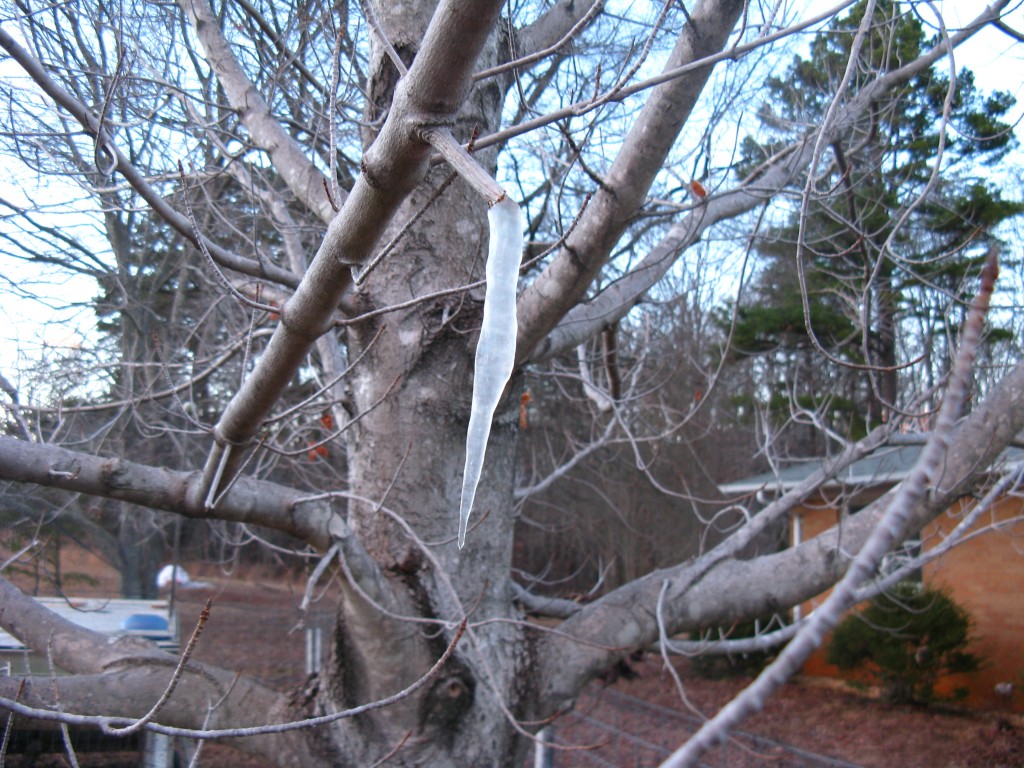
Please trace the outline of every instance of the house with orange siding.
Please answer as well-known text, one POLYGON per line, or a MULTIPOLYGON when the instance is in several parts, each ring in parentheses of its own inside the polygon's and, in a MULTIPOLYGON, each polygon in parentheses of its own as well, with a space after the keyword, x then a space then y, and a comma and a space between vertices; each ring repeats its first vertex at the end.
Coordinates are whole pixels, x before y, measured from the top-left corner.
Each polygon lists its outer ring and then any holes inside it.
MULTIPOLYGON (((978 518, 961 536, 962 542, 925 564, 919 576, 927 584, 943 588, 971 615, 973 626, 970 651, 982 657, 982 669, 969 675, 950 676, 938 683, 939 694, 966 689, 965 705, 981 709, 999 709, 1024 712, 1024 487, 1017 485, 1018 490, 1004 495, 978 518)), ((874 501, 907 476, 920 454, 922 445, 905 444, 884 447, 852 465, 790 513, 789 540, 792 545, 811 539, 874 501)), ((792 464, 775 473, 763 474, 719 486, 722 492, 729 497, 747 496, 763 503, 788 490, 822 466, 821 460, 792 464)), ((894 563, 913 555, 935 552, 976 504, 975 498, 964 498, 923 529, 917 537, 892 556, 894 563)), ((820 650, 803 666, 805 675, 839 676, 839 669, 826 663, 824 650, 820 650)), ((1010 448, 1000 461, 1001 472, 1024 468, 1024 449, 1010 448)), ((794 609, 794 619, 807 614, 827 597, 827 591, 794 609)))

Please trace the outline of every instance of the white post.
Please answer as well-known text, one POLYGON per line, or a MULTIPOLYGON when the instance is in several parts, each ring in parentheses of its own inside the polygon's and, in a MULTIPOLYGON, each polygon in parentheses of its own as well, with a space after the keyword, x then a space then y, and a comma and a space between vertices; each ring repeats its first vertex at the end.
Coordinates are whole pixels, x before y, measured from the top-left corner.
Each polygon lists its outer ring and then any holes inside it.
POLYGON ((172 740, 170 736, 147 731, 144 735, 143 757, 142 764, 143 768, 170 768, 172 764, 172 740))
POLYGON ((305 666, 307 675, 317 674, 320 672, 322 664, 322 627, 307 626, 305 630, 305 666))
POLYGON ((534 762, 534 768, 553 768, 554 762, 554 751, 551 745, 553 734, 552 726, 546 726, 539 731, 536 735, 534 762))

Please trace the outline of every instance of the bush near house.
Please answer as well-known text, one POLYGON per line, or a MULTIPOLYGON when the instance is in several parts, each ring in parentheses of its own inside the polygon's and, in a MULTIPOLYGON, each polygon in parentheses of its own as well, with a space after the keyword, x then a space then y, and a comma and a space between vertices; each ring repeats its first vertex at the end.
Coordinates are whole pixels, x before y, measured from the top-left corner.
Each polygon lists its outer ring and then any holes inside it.
POLYGON ((926 704, 935 699, 935 683, 944 675, 977 671, 980 666, 980 657, 965 650, 970 642, 971 619, 967 611, 959 605, 943 590, 914 583, 904 582, 873 599, 863 611, 849 615, 834 631, 827 653, 827 660, 845 671, 856 671, 883 685, 892 702, 926 704))

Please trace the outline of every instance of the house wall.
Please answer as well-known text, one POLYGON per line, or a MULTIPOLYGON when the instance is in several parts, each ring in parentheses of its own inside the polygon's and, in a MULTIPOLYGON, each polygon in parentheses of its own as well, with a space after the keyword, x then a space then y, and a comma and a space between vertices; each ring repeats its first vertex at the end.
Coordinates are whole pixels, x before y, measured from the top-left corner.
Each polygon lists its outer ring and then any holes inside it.
MULTIPOLYGON (((817 504, 809 504, 794 510, 791 528, 791 543, 794 544, 812 539, 822 533, 838 524, 841 518, 841 510, 830 502, 824 501, 817 504)), ((802 668, 802 674, 821 677, 841 677, 840 671, 838 667, 827 662, 824 646, 813 652, 802 668)), ((799 617, 808 615, 827 598, 832 590, 827 590, 816 597, 801 604, 798 608, 799 617)))
MULTIPOLYGON (((971 650, 984 658, 982 670, 961 679, 946 681, 948 685, 964 685, 969 691, 967 704, 984 708, 1003 708, 1011 705, 1015 711, 1024 712, 1024 523, 1019 519, 1024 512, 1024 499, 1011 497, 1003 500, 971 529, 977 535, 925 567, 924 577, 927 582, 947 589, 956 601, 969 611, 974 622, 971 650), (1016 691, 1010 702, 995 693, 995 686, 1001 683, 1014 683, 1016 691), (999 528, 979 533, 995 524, 999 528)), ((958 508, 942 516, 929 526, 922 538, 926 550, 940 541, 960 522, 962 510, 958 508)))
MULTIPOLYGON (((1010 497, 1004 499, 970 530, 967 540, 924 568, 923 577, 927 583, 947 589, 956 601, 969 611, 974 623, 973 640, 969 650, 983 657, 982 669, 970 675, 951 676, 939 682, 938 691, 947 695, 959 687, 967 690, 966 706, 1024 712, 1024 522, 1012 519, 1024 516, 1024 499, 1010 497), (1009 698, 995 694, 995 686, 1001 683, 1014 683, 1014 693, 1009 698), (982 532, 995 525, 1000 527, 982 532)), ((804 506, 794 513, 800 519, 791 528, 800 530, 800 539, 805 541, 837 524, 841 516, 837 507, 822 503, 804 506)), ((960 521, 963 511, 959 505, 922 530, 922 543, 925 551, 937 546, 960 521)), ((803 672, 808 675, 838 677, 840 669, 825 662, 825 650, 820 648, 804 665, 803 672)), ((799 606, 804 616, 828 596, 827 592, 799 606)))

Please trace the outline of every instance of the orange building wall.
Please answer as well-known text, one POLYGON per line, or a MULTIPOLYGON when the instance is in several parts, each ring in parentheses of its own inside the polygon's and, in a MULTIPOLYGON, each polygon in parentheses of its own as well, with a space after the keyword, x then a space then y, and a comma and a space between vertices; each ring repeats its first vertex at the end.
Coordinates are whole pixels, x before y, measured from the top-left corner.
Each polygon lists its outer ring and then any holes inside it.
MULTIPOLYGON (((940 681, 938 692, 947 694, 960 687, 968 689, 967 706, 988 709, 1009 709, 1024 713, 1024 522, 1018 521, 998 530, 988 531, 954 548, 923 569, 926 583, 946 588, 956 601, 968 610, 974 622, 972 651, 983 657, 983 668, 972 675, 954 676, 940 681), (996 696, 995 685, 1004 682, 1015 683, 1015 692, 1010 700, 996 696)), ((801 540, 805 541, 835 525, 840 517, 836 508, 808 506, 800 509, 801 540)), ((921 533, 925 551, 937 546, 960 521, 962 512, 958 508, 938 518, 921 533)), ((972 532, 1024 514, 1024 498, 1006 498, 973 526, 972 532)), ((804 665, 803 672, 809 675, 839 677, 838 668, 825 662, 825 650, 820 648, 804 665)), ((800 606, 804 616, 826 598, 827 592, 800 606)))
MULTIPOLYGON (((800 541, 807 541, 835 526, 840 521, 840 510, 833 506, 804 506, 793 514, 800 516, 800 541)), ((803 674, 820 677, 840 677, 840 671, 836 665, 827 664, 824 646, 810 655, 802 669, 803 674)), ((831 590, 827 590, 815 598, 800 605, 800 616, 806 616, 826 599, 831 590)))
MULTIPOLYGON (((963 679, 951 682, 969 688, 968 705, 991 708, 1007 705, 1005 700, 996 696, 994 688, 999 682, 1015 683, 1016 691, 1012 701, 1015 711, 1024 711, 1024 522, 1011 520, 1024 514, 1024 499, 1006 498, 974 525, 972 533, 1001 522, 1010 524, 1000 529, 986 532, 958 546, 925 568, 925 581, 948 589, 953 598, 970 612, 974 622, 972 651, 984 657, 983 669, 963 679)), ((934 545, 960 522, 960 509, 942 516, 929 526, 923 539, 926 549, 934 545)))

